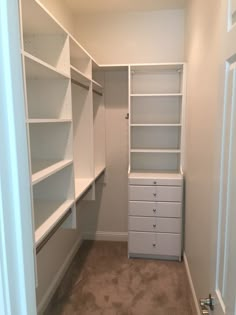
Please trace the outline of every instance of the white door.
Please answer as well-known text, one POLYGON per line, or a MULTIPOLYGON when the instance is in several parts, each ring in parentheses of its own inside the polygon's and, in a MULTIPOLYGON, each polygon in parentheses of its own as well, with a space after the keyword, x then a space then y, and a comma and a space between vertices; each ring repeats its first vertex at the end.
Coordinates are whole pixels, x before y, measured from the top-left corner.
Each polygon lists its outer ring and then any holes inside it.
POLYGON ((219 202, 218 231, 217 250, 216 267, 215 292, 212 292, 216 299, 216 305, 213 313, 216 315, 236 315, 236 0, 224 0, 225 4, 222 13, 227 15, 227 30, 224 37, 225 41, 225 51, 224 55, 225 67, 225 84, 224 89, 225 93, 224 110, 222 134, 221 172, 219 202))

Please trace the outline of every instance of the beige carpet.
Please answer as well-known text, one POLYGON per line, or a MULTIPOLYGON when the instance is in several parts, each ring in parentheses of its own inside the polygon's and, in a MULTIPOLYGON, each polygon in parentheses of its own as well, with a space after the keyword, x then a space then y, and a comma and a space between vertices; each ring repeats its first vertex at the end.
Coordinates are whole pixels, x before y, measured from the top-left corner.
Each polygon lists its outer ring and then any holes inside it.
POLYGON ((135 259, 127 259, 127 243, 113 242, 92 242, 86 241, 82 245, 65 277, 47 309, 44 315, 157 315, 195 315, 189 286, 183 263, 153 260, 135 259))

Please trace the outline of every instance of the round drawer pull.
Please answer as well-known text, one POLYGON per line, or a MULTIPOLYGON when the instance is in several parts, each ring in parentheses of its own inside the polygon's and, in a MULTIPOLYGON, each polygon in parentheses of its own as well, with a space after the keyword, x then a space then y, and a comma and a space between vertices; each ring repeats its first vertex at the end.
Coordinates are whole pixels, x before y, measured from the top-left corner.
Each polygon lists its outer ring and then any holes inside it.
POLYGON ((158 195, 155 193, 153 193, 153 196, 156 197, 158 195))
POLYGON ((156 185, 158 183, 155 181, 152 183, 156 185))
POLYGON ((156 209, 153 209, 153 212, 156 213, 156 209))
POLYGON ((153 224, 153 227, 156 228, 156 224, 153 224))
POLYGON ((153 244, 153 247, 156 247, 156 244, 153 244))

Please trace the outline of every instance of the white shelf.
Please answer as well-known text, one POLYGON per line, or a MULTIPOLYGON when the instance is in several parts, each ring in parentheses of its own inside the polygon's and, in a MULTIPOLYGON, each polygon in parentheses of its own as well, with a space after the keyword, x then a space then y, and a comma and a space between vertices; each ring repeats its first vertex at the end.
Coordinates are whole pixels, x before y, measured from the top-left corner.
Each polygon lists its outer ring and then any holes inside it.
POLYGON ((35 79, 39 79, 43 78, 48 79, 59 78, 63 78, 70 79, 69 75, 63 72, 58 70, 54 67, 26 52, 23 52, 24 58, 25 56, 26 76, 28 78, 35 79))
POLYGON ((181 150, 175 149, 130 149, 131 153, 172 153, 176 154, 177 153, 181 153, 181 150))
POLYGON ((104 171, 105 173, 106 168, 104 165, 103 167, 101 167, 95 170, 95 181, 104 171))
POLYGON ((180 127, 183 125, 179 124, 132 124, 129 126, 134 127, 180 127))
POLYGON ((75 179, 75 197, 76 201, 86 192, 89 187, 93 184, 94 180, 93 178, 84 178, 78 179, 79 178, 75 179))
POLYGON ((29 119, 28 118, 27 123, 32 124, 37 124, 52 123, 66 123, 70 122, 68 123, 72 122, 72 119, 29 119))
POLYGON ((130 179, 143 178, 148 178, 153 179, 151 178, 168 179, 183 179, 183 175, 179 172, 169 172, 167 169, 167 172, 157 172, 154 170, 147 171, 139 170, 141 171, 136 170, 138 171, 131 171, 128 176, 129 176, 130 179))
POLYGON ((171 97, 169 96, 174 97, 181 97, 184 95, 181 93, 162 93, 164 94, 158 93, 159 94, 151 93, 153 94, 149 93, 151 94, 147 93, 149 94, 130 94, 131 97, 171 97))
POLYGON ((67 166, 71 164, 72 164, 72 160, 54 161, 56 160, 33 160, 32 163, 32 173, 33 171, 32 180, 32 184, 34 185, 45 179, 55 173, 61 170, 67 166))
POLYGON ((35 234, 35 241, 36 247, 42 242, 53 229, 57 224, 67 213, 74 203, 74 200, 58 201, 41 201, 35 200, 34 205, 34 209, 35 225, 36 229, 35 234))
POLYGON ((91 79, 84 74, 75 67, 71 65, 70 67, 71 69, 71 79, 75 80, 76 81, 81 84, 89 87, 90 82, 91 84, 91 79))

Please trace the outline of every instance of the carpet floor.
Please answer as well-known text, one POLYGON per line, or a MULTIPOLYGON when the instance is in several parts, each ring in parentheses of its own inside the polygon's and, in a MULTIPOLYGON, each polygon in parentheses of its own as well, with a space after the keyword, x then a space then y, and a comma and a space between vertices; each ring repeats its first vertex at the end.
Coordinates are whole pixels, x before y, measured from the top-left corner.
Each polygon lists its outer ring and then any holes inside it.
POLYGON ((192 297, 187 277, 183 263, 168 261, 137 259, 127 259, 127 243, 123 242, 97 242, 85 241, 81 247, 72 263, 61 284, 56 292, 44 314, 47 315, 195 315, 192 297))

